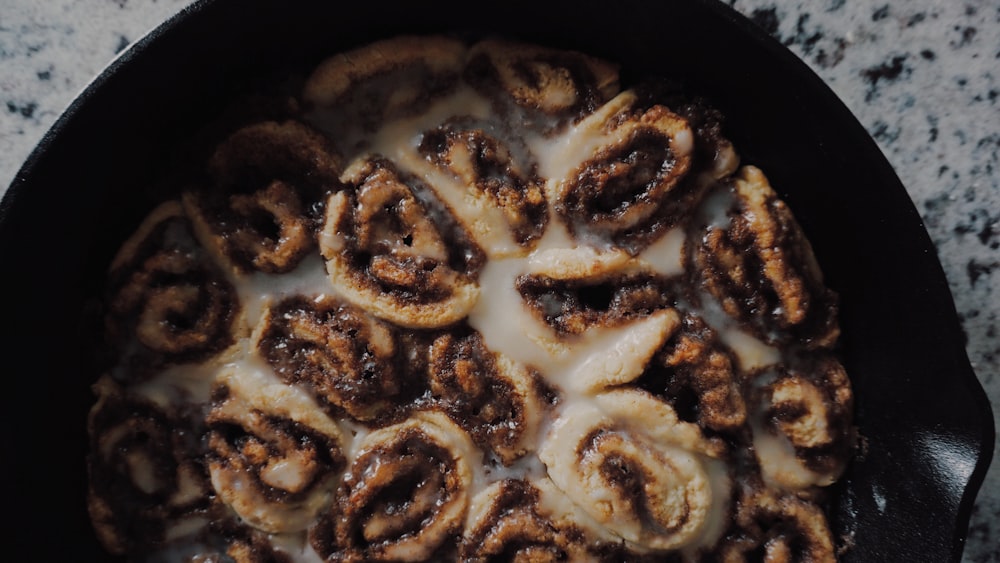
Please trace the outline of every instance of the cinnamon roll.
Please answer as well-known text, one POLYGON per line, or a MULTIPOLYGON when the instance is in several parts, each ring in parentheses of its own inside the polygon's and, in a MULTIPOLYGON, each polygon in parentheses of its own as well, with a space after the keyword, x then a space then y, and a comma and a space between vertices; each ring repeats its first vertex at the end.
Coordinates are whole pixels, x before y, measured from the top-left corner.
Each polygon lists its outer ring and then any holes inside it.
POLYGON ((546 188, 554 209, 578 238, 608 241, 635 254, 684 217, 705 191, 708 181, 690 173, 695 136, 686 120, 662 105, 643 108, 634 92, 626 90, 575 127, 570 141, 564 148, 563 160, 569 164, 565 172, 550 179, 546 188))
MULTIPOLYGON (((213 563, 219 561, 232 561, 236 563, 294 563, 298 550, 287 550, 275 545, 274 536, 247 525, 235 517, 213 522, 209 529, 218 537, 213 539, 211 547, 202 548, 198 554, 184 561, 188 563, 213 563)), ((171 554, 173 559, 177 559, 176 554, 171 554)))
POLYGON ((777 368, 776 373, 762 375, 751 396, 756 408, 754 424, 754 445, 764 478, 782 488, 796 490, 814 486, 827 486, 836 481, 843 471, 854 443, 854 429, 851 423, 853 396, 846 373, 842 365, 832 357, 822 357, 803 365, 777 368))
POLYGON ((680 421, 671 407, 640 391, 620 390, 596 396, 593 404, 577 403, 566 408, 560 415, 538 452, 553 482, 585 512, 605 528, 635 547, 645 550, 668 550, 711 543, 716 538, 705 538, 713 512, 726 509, 729 483, 719 458, 725 449, 722 443, 705 438, 695 425, 680 421))
POLYGON ((699 317, 690 313, 685 315, 679 327, 658 351, 641 376, 635 380, 636 385, 669 402, 684 420, 697 423, 704 428, 716 431, 735 431, 743 427, 746 421, 747 410, 737 373, 730 353, 721 343, 715 332, 699 317))
POLYGON ((544 490, 527 481, 509 479, 496 482, 481 492, 471 501, 468 520, 459 548, 459 560, 474 563, 509 561, 554 562, 591 560, 594 554, 588 552, 588 544, 582 531, 549 506, 545 495, 559 495, 551 486, 544 490))
POLYGON ((473 476, 472 466, 481 462, 480 456, 466 433, 441 412, 418 412, 404 422, 374 431, 361 440, 358 451, 346 475, 331 509, 310 531, 312 545, 321 556, 339 561, 417 561, 443 558, 461 533, 467 512, 473 476))
POLYGON ((550 49, 533 45, 523 44, 497 39, 483 40, 472 47, 465 70, 465 79, 486 96, 496 97, 500 93, 508 101, 520 107, 550 115, 575 117, 592 111, 617 93, 619 85, 618 69, 616 65, 580 53, 550 49))
POLYGON ((664 105, 686 121, 694 134, 694 144, 692 152, 692 170, 709 178, 717 180, 728 178, 738 169, 740 159, 733 145, 725 136, 723 125, 724 116, 705 99, 697 96, 693 97, 677 90, 676 85, 668 81, 654 81, 640 83, 635 89, 639 104, 643 106, 664 105))
POLYGON ((325 195, 339 186, 340 159, 326 138, 304 124, 294 121, 277 122, 269 121, 247 126, 230 135, 215 151, 208 164, 210 185, 185 192, 183 198, 185 209, 191 218, 199 238, 220 260, 237 273, 253 272, 282 273, 291 271, 316 245, 316 234, 325 195))
POLYGON ((702 242, 693 246, 692 261, 703 285, 720 303, 727 314, 746 323, 758 336, 771 343, 797 342, 809 348, 827 348, 835 342, 839 334, 836 311, 836 294, 824 286, 822 275, 809 244, 786 204, 780 200, 761 171, 753 166, 745 166, 740 171, 730 192, 731 202, 724 212, 705 227, 695 239, 702 242))
POLYGON ((516 153, 503 140, 472 123, 455 120, 423 134, 418 150, 430 163, 447 173, 446 183, 454 185, 450 189, 437 185, 431 185, 445 200, 451 199, 456 209, 472 209, 477 213, 471 217, 458 216, 465 227, 485 249, 499 248, 490 253, 499 257, 507 253, 523 253, 534 246, 542 235, 548 222, 548 207, 545 199, 542 180, 538 177, 526 147, 519 147, 516 153), (507 230, 520 251, 512 251, 493 241, 497 236, 496 230, 507 230))
POLYGON ((516 277, 515 286, 525 304, 534 315, 562 336, 581 334, 594 327, 610 327, 638 321, 674 304, 671 286, 668 282, 645 267, 641 261, 631 259, 626 252, 612 251, 596 252, 587 247, 569 250, 559 249, 542 251, 533 255, 527 272, 516 277))
POLYGON ((479 333, 474 331, 452 331, 436 337, 429 346, 428 378, 430 391, 454 420, 469 433, 477 445, 497 456, 503 464, 509 465, 534 449, 536 433, 546 407, 544 392, 536 374, 500 354, 492 352, 486 348, 479 333))
POLYGON ((293 559, 291 555, 277 550, 257 534, 245 539, 241 538, 232 540, 224 553, 236 563, 292 563, 293 559))
POLYGON ((378 317, 410 328, 433 328, 451 324, 463 318, 474 305, 479 296, 479 289, 475 278, 481 253, 468 240, 461 228, 447 220, 445 211, 427 202, 428 192, 415 188, 419 181, 400 172, 387 159, 367 158, 356 162, 345 172, 344 180, 353 190, 335 193, 328 202, 326 220, 321 237, 321 248, 333 286, 345 299, 378 317))
POLYGON ((173 539, 204 527, 217 512, 209 494, 211 489, 203 460, 196 421, 181 417, 177 409, 170 404, 162 405, 126 390, 109 377, 104 375, 93 387, 98 399, 89 414, 88 429, 91 439, 88 463, 90 478, 88 509, 99 540, 108 551, 115 554, 137 555, 160 546, 173 539))
POLYGON ((789 563, 797 561, 833 562, 837 560, 836 549, 828 522, 821 508, 817 505, 793 495, 782 495, 755 487, 749 487, 740 495, 734 520, 736 527, 720 542, 719 555, 722 561, 737 563, 747 563, 760 560, 777 563, 789 563))
POLYGON ((345 465, 344 441, 339 427, 304 394, 286 385, 259 381, 253 375, 236 369, 220 376, 213 391, 213 406, 206 418, 208 429, 208 462, 212 484, 220 499, 253 527, 270 533, 287 533, 305 529, 328 503, 345 465))
POLYGON ((342 412, 357 420, 368 421, 388 413, 406 390, 404 378, 397 363, 395 334, 389 326, 354 307, 331 298, 309 299, 301 295, 284 299, 270 307, 257 330, 256 349, 284 382, 304 386, 322 403, 337 413, 342 412))
POLYGON ((122 364, 128 366, 126 378, 135 380, 147 378, 163 367, 174 364, 202 361, 230 347, 239 331, 240 303, 236 290, 192 236, 190 225, 177 202, 167 202, 156 208, 122 247, 112 263, 108 283, 107 314, 105 318, 106 333, 122 364))
POLYGON ((438 95, 454 86, 461 72, 466 48, 462 42, 442 37, 403 36, 375 42, 348 52, 336 55, 322 62, 310 75, 303 90, 303 99, 314 107, 342 109, 346 116, 369 129, 386 118, 411 115, 423 110, 438 95))
POLYGON ((588 355, 584 360, 575 366, 568 387, 577 391, 592 392, 614 386, 630 383, 644 373, 651 358, 680 323, 678 313, 671 308, 657 312, 614 331, 598 336, 598 340, 612 340, 601 348, 601 353, 588 355))
POLYGON ((718 110, 656 78, 622 86, 616 65, 587 55, 493 38, 470 43, 454 37, 404 37, 381 41, 331 57, 274 103, 262 99, 268 121, 230 121, 243 105, 204 130, 223 133, 198 162, 177 167, 176 200, 159 207, 124 245, 110 268, 105 307, 109 362, 90 421, 91 512, 97 533, 110 550, 136 560, 241 561, 653 561, 829 560, 835 544, 822 512, 854 449, 851 384, 833 353, 838 335, 836 294, 827 289, 801 230, 758 169, 740 166, 718 110))

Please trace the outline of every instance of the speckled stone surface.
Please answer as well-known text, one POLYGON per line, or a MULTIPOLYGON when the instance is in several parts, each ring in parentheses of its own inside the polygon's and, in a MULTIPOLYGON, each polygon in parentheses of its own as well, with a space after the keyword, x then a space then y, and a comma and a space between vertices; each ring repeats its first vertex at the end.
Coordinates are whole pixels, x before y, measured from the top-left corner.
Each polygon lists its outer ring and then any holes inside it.
MULTIPOLYGON (((967 353, 994 406, 994 418, 1000 410, 1000 216, 1000 4, 995 0, 911 0, 891 3, 884 0, 729 0, 736 9, 748 16, 806 61, 849 107, 876 140, 913 198, 938 249, 968 340, 967 353)), ((150 29, 191 3, 187 0, 6 0, 0 3, 0 192, 6 188, 31 150, 74 97, 113 58, 150 29)), ((983 486, 972 519, 964 561, 1000 561, 1000 463, 994 462, 983 486)))

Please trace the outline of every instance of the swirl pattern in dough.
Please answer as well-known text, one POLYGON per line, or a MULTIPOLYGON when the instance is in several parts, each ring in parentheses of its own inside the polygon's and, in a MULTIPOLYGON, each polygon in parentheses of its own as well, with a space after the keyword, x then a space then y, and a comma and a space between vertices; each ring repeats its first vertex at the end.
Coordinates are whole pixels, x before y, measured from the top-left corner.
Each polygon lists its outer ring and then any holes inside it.
POLYGON ((828 562, 837 561, 837 553, 828 522, 822 510, 818 505, 794 495, 783 495, 757 487, 750 486, 741 493, 737 506, 734 529, 720 542, 719 555, 723 561, 738 563, 747 563, 760 560, 777 563, 790 563, 795 561, 828 562))
POLYGON ((389 325, 371 317, 359 309, 330 298, 316 300, 303 297, 290 297, 270 307, 257 330, 257 350, 284 382, 306 387, 324 404, 357 420, 367 421, 386 414, 405 389, 397 364, 395 335, 389 325))
POLYGON ((106 332, 113 346, 121 351, 121 362, 129 365, 130 378, 142 379, 169 365, 204 360, 231 346, 235 341, 240 311, 240 303, 236 290, 192 237, 190 225, 176 201, 161 205, 150 214, 132 237, 125 243, 112 263, 108 284, 109 290, 106 332))
POLYGON ((553 562, 564 561, 582 561, 592 559, 583 532, 546 503, 544 496, 560 494, 551 486, 541 489, 529 481, 508 479, 495 483, 478 494, 471 502, 468 521, 459 549, 459 560, 474 563, 505 561, 553 562))
POLYGON ((480 295, 475 275, 479 258, 477 250, 471 243, 462 248, 463 231, 456 225, 441 225, 442 211, 430 208, 424 193, 416 191, 410 186, 418 181, 402 173, 384 159, 362 159, 347 169, 344 179, 351 189, 333 194, 327 206, 327 216, 321 239, 321 248, 333 285, 344 298, 380 318, 411 328, 435 328, 453 323, 465 317, 480 295))
POLYGON ((468 432, 477 444, 496 455, 504 465, 509 465, 534 449, 536 433, 546 405, 542 387, 535 373, 503 356, 488 350, 478 332, 452 331, 436 337, 428 347, 428 379, 430 391, 454 420, 468 432))
POLYGON ((376 42, 354 50, 331 57, 320 64, 309 77, 304 87, 303 99, 314 107, 340 109, 367 128, 371 128, 384 119, 410 115, 423 111, 435 96, 453 87, 462 70, 465 48, 463 42, 442 37, 424 37, 402 36, 376 42))
POLYGON ((696 426, 680 421, 669 406, 640 391, 623 390, 597 395, 594 405, 578 403, 567 408, 560 416, 539 452, 553 482, 585 512, 605 528, 635 547, 646 550, 669 550, 699 543, 710 519, 710 512, 726 504, 714 496, 727 493, 728 483, 714 483, 708 468, 722 452, 722 444, 705 439, 696 426))
POLYGON ((592 328, 618 326, 642 319, 674 304, 673 293, 668 282, 654 273, 641 267, 624 252, 616 251, 593 252, 587 247, 569 250, 558 249, 539 252, 532 257, 532 269, 516 278, 515 287, 532 314, 555 330, 559 336, 579 335, 592 328))
POLYGON ((450 543, 463 527, 469 503, 469 489, 473 480, 472 465, 480 462, 476 449, 466 433, 441 412, 426 411, 415 414, 404 422, 372 432, 362 440, 330 512, 311 529, 312 545, 321 556, 342 561, 419 561, 434 558, 436 553, 454 548, 450 543))
POLYGON ((565 162, 574 162, 564 173, 549 180, 546 189, 555 211, 578 238, 612 243, 635 254, 684 218, 705 192, 713 179, 691 172, 695 144, 694 133, 685 119, 659 104, 647 108, 640 104, 635 92, 627 90, 589 116, 574 129, 573 136, 563 149, 565 162))
POLYGON ((216 149, 208 164, 210 184, 202 189, 186 191, 183 196, 184 209, 192 219, 196 233, 205 246, 214 252, 219 261, 238 273, 254 272, 283 273, 290 271, 316 246, 316 233, 325 196, 339 186, 340 159, 326 138, 311 128, 296 121, 268 121, 247 126, 234 132, 216 149))
POLYGON ((328 503, 345 463, 343 438, 337 425, 298 390, 279 383, 260 383, 252 376, 237 369, 219 377, 213 392, 213 407, 205 419, 208 426, 209 468, 213 487, 221 499, 245 521, 257 529, 273 533, 292 532, 305 529, 328 503))
POLYGON ((751 397, 755 407, 754 444, 764 478, 787 490, 799 490, 814 486, 827 486, 836 481, 842 473, 854 443, 854 430, 851 424, 853 395, 844 367, 833 357, 822 357, 801 365, 778 367, 772 378, 767 374, 760 377, 768 382, 754 390, 751 397))
POLYGON ((658 104, 666 105, 675 113, 687 121, 694 134, 694 145, 692 153, 692 170, 709 178, 717 180, 728 178, 738 169, 740 159, 732 143, 725 137, 723 125, 724 115, 703 98, 686 94, 677 90, 676 85, 669 82, 649 81, 636 87, 635 91, 641 105, 648 106, 658 104))
POLYGON ((162 405, 142 397, 130 394, 106 375, 94 385, 98 400, 91 411, 87 422, 91 440, 88 462, 90 477, 88 507, 98 538, 107 550, 116 554, 140 554, 152 547, 160 546, 184 524, 203 525, 214 508, 208 493, 211 489, 192 420, 180 418, 170 405, 162 405))
POLYGON ((736 431, 746 423, 747 410, 736 368, 733 361, 715 333, 700 317, 688 313, 683 319, 678 330, 672 334, 647 367, 642 376, 636 380, 636 384, 673 405, 683 419, 697 423, 704 428, 716 431, 736 431))
POLYGON ((823 513, 854 447, 850 381, 832 353, 837 337, 836 295, 826 289, 803 233, 758 169, 743 168, 716 109, 657 78, 621 85, 616 65, 586 55, 493 38, 470 44, 457 37, 405 37, 381 41, 333 56, 303 82, 298 78, 232 109, 184 152, 201 160, 180 165, 163 186, 178 198, 158 208, 125 244, 110 269, 105 319, 110 350, 91 419, 91 509, 96 531, 109 550, 135 560, 229 561, 661 561, 827 560, 851 542, 832 533, 823 513))
POLYGON ((761 171, 753 166, 744 166, 734 182, 732 190, 733 202, 724 219, 708 227, 694 238, 702 242, 693 246, 693 264, 704 286, 721 304, 726 313, 747 323, 764 340, 774 342, 794 340, 810 348, 827 348, 835 342, 839 334, 836 312, 836 294, 824 286, 822 275, 809 244, 786 204, 780 200, 761 171))
POLYGON ((609 99, 618 91, 618 70, 616 66, 605 61, 574 52, 562 51, 497 39, 480 41, 470 50, 464 77, 476 88, 488 96, 496 96, 499 91, 510 101, 520 107, 550 115, 574 116, 592 111, 609 99))
POLYGON ((505 228, 509 230, 514 241, 520 247, 530 249, 542 235, 548 222, 548 208, 543 189, 543 183, 534 170, 535 166, 526 156, 528 150, 523 146, 516 152, 501 139, 489 132, 489 128, 477 127, 475 123, 465 128, 462 122, 455 121, 424 133, 417 151, 435 165, 447 171, 464 189, 460 197, 473 197, 481 218, 499 212, 501 225, 466 217, 465 228, 480 239, 490 240, 492 233, 476 233, 482 223, 484 229, 505 228))

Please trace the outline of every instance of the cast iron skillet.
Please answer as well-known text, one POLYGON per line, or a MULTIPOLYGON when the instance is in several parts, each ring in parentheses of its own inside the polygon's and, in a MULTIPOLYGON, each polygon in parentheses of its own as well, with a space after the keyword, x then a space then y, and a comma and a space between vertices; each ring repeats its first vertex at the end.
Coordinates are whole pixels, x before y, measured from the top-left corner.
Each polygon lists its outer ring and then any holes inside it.
POLYGON ((991 458, 994 431, 989 404, 970 367, 950 293, 931 242, 911 201, 874 142, 832 92, 797 58, 728 7, 710 0, 650 3, 639 0, 617 0, 598 11, 576 3, 515 0, 489 5, 486 18, 464 1, 414 2, 292 3, 275 1, 207 0, 196 3, 138 43, 97 78, 51 130, 17 176, 0 207, 0 262, 3 266, 5 334, 0 345, 4 359, 2 462, 5 511, 18 523, 5 529, 4 554, 20 554, 24 560, 93 560, 102 558, 85 510, 86 413, 93 400, 88 387, 97 376, 87 359, 94 338, 86 319, 113 253, 155 202, 146 188, 167 172, 164 155, 179 147, 232 99, 278 69, 307 67, 329 54, 379 38, 406 32, 457 32, 470 37, 490 32, 599 55, 624 64, 624 78, 650 73, 682 79, 689 91, 706 96, 727 115, 726 132, 746 161, 761 166, 806 229, 830 285, 842 296, 842 357, 854 383, 864 453, 851 464, 838 494, 833 522, 837 534, 854 535, 846 561, 942 561, 960 558, 972 503, 991 458))

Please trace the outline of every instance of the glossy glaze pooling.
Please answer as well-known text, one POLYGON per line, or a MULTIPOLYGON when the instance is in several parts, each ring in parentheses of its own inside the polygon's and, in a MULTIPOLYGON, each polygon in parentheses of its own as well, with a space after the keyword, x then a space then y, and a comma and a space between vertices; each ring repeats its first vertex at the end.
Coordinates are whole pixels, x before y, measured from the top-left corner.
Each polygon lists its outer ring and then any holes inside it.
MULTIPOLYGON (((827 522, 828 487, 837 481, 854 449, 853 398, 847 375, 831 351, 839 333, 835 293, 828 290, 800 227, 757 167, 740 165, 735 148, 721 133, 721 115, 706 103, 650 82, 620 86, 616 66, 580 53, 494 39, 467 45, 453 38, 408 36, 383 40, 328 59, 305 81, 302 112, 239 126, 212 145, 204 173, 180 182, 181 200, 162 203, 123 245, 112 265, 107 300, 112 384, 100 385, 90 428, 91 516, 107 550, 139 559, 190 550, 234 556, 257 549, 263 557, 426 560, 455 557, 454 541, 484 527, 507 526, 502 519, 466 521, 470 504, 502 480, 528 491, 522 503, 551 529, 535 546, 565 551, 570 536, 579 560, 666 555, 742 558, 755 551, 831 560, 851 539, 834 537, 827 522), (221 317, 198 290, 201 271, 215 264, 233 306, 221 317), (155 403, 166 423, 140 425, 105 416, 106 405, 155 403), (141 445, 152 435, 180 469, 161 473, 141 445), (208 358, 170 355, 173 343, 216 344, 208 358), (215 494, 188 493, 191 483, 210 482, 215 494), (162 495, 171 500, 166 511, 155 509, 162 495), (103 444, 118 440, 118 458, 103 444)), ((502 551, 535 550, 515 542, 502 551)))
MULTIPOLYGON (((997 371, 992 334, 996 313, 988 296, 995 292, 997 277, 990 251, 995 232, 996 183, 989 179, 988 163, 995 159, 996 150, 981 129, 991 122, 995 105, 989 66, 994 59, 989 47, 996 31, 990 10, 980 1, 941 7, 928 2, 896 6, 876 2, 848 3, 836 1, 813 5, 764 1, 736 1, 733 6, 754 19, 804 59, 838 92, 878 141, 916 201, 942 257, 969 338, 968 349, 977 371, 995 397, 997 387, 991 375, 997 371), (870 83, 877 85, 878 94, 869 96, 870 83)), ((83 3, 12 4, 4 13, 25 25, 11 25, 5 49, 11 56, 2 63, 11 70, 6 111, 0 117, 14 150, 2 152, 8 178, 61 108, 105 61, 185 2, 133 3, 93 0, 83 3)), ((991 527, 995 487, 986 481, 974 521, 965 555, 975 561, 990 556, 996 536, 991 527)), ((891 507, 892 499, 882 496, 883 506, 891 507)))

